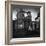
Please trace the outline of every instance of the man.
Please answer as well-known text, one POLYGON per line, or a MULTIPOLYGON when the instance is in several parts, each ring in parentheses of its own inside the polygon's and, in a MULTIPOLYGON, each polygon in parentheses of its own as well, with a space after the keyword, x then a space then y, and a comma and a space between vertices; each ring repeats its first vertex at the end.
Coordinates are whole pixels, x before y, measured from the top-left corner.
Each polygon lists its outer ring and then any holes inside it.
POLYGON ((27 31, 28 33, 29 27, 30 25, 31 27, 31 12, 29 10, 27 13, 27 17, 25 17, 24 25, 25 31, 27 31))

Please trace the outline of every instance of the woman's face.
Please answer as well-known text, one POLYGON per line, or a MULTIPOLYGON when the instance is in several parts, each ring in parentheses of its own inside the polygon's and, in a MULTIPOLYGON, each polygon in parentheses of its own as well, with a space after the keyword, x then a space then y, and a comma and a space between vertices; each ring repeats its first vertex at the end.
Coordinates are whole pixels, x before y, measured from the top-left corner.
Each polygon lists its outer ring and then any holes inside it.
POLYGON ((19 13, 18 16, 19 20, 20 19, 24 17, 23 13, 19 13))

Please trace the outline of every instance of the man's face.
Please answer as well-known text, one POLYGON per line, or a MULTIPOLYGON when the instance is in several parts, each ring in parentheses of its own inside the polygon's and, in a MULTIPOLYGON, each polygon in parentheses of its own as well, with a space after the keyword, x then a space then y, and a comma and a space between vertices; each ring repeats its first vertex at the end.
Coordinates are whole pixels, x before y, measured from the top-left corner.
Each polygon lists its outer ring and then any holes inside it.
POLYGON ((28 13, 27 15, 30 16, 32 14, 28 13))

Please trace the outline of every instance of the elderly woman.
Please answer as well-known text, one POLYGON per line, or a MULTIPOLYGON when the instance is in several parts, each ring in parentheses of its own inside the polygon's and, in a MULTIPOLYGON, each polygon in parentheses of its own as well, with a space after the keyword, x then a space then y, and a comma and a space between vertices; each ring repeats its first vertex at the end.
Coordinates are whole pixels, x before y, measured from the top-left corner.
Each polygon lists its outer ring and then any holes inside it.
POLYGON ((24 11, 19 11, 16 16, 17 16, 17 19, 15 23, 15 31, 16 37, 24 37, 25 33, 26 35, 24 28, 24 11))

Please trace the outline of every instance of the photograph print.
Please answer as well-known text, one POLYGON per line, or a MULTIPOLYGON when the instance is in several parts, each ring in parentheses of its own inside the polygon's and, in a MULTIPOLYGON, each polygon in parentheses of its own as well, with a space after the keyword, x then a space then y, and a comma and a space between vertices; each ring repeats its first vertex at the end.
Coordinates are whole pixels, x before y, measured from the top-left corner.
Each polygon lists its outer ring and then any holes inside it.
POLYGON ((11 37, 16 38, 23 38, 36 37, 40 37, 40 7, 36 6, 23 6, 19 5, 21 6, 17 5, 12 5, 11 8, 12 12, 11 10, 12 15, 11 13, 12 17, 12 21, 13 27, 12 33, 13 31, 13 36, 11 37))

